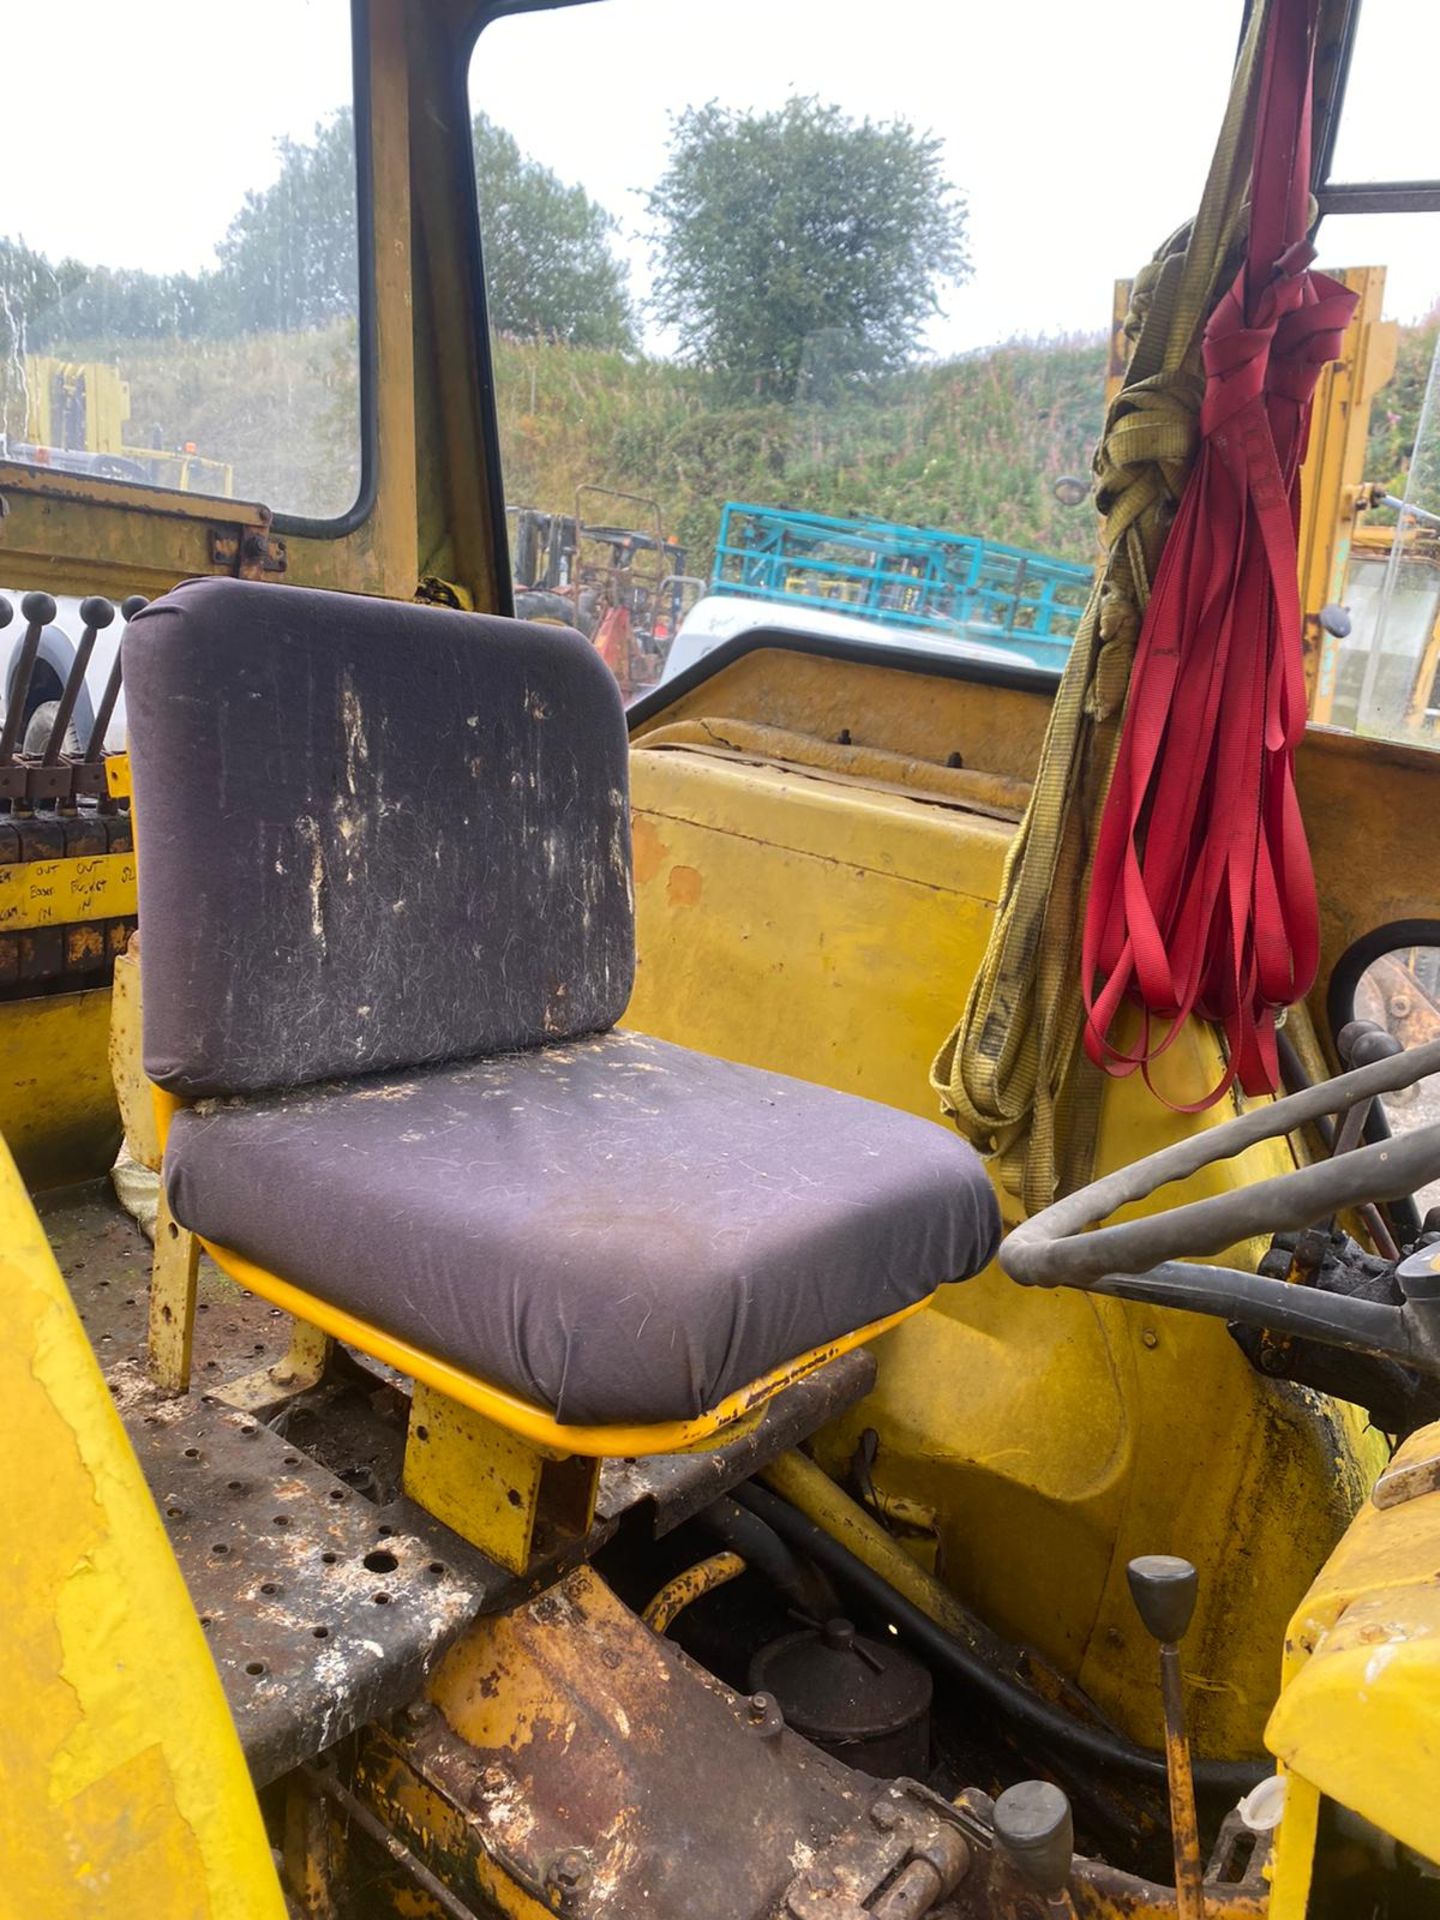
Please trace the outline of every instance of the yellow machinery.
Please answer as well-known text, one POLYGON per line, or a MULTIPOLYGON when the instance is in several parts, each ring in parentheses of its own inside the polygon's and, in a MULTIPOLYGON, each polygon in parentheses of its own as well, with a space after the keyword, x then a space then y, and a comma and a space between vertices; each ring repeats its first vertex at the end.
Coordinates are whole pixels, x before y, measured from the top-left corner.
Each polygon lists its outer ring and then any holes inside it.
POLYGON ((201 493, 229 495, 234 491, 231 465, 201 456, 192 444, 178 450, 135 446, 127 430, 130 424, 130 388, 113 366, 99 362, 70 363, 45 355, 29 355, 25 361, 26 442, 19 455, 37 465, 201 493))
MULTIPOLYGON (((1106 1089, 1092 1188, 1031 1221, 1003 1194, 1007 1249, 963 1284, 918 1284, 777 1350, 686 1410, 655 1413, 639 1359, 611 1382, 616 1405, 578 1413, 441 1348, 439 1260, 406 1265, 451 1208, 490 1233, 521 1165, 514 1061, 555 1063, 553 1154, 595 1140, 595 1180, 573 1218, 553 1196, 525 1217, 586 1257, 639 1187, 645 1275, 702 1273, 774 1165, 735 1166, 730 1075, 776 1104, 829 1100, 790 1167, 795 1220, 837 1163, 860 1096, 908 1177, 958 1145, 937 1120, 927 1070, 982 955, 1044 735, 1051 687, 1031 674, 792 639, 733 643, 629 714, 629 766, 556 827, 544 794, 594 743, 542 753, 579 711, 615 733, 619 708, 547 697, 569 642, 457 610, 504 607, 507 576, 477 342, 482 295, 463 117, 446 111, 475 29, 469 5, 375 0, 357 12, 370 247, 371 495, 341 530, 279 524, 264 506, 51 464, 0 463, 5 580, 32 592, 159 600, 135 620, 131 754, 0 755, 0 935, 17 957, 0 1015, 9 1096, 0 1166, 0 1425, 13 1511, 3 1553, 13 1688, 0 1749, 0 1915, 424 1916, 799 1920, 1408 1917, 1440 1899, 1440 1706, 1435 1581, 1440 1495, 1430 1256, 1402 1202, 1425 1140, 1330 1156, 1352 1112, 1437 1064, 1353 1034, 1360 1078, 1332 1096, 1346 979, 1385 928, 1418 946, 1438 917, 1432 846, 1439 764, 1428 750, 1313 728, 1298 758, 1322 915, 1321 989, 1285 1025, 1299 1108, 1236 1100, 1186 1113, 1222 1067, 1217 1037, 1197 1025, 1163 1060, 1160 1103, 1135 1079, 1106 1089), (483 917, 499 838, 473 822, 497 766, 534 815, 525 923, 546 996, 515 1054, 464 1026, 519 963, 483 917), (417 1107, 439 1072, 507 1129, 513 1157, 437 1202, 438 1159, 417 1107), (606 967, 564 964, 566 931, 633 889, 637 968, 619 1030, 574 1010, 606 967), (372 999, 333 986, 344 956, 391 954, 420 898, 466 915, 480 990, 459 990, 423 937, 372 999), (658 1203, 689 1164, 657 1131, 675 1048, 703 1080, 712 1123, 694 1135, 727 1171, 702 1203, 658 1203), (1150 1293, 1072 1281, 1089 1196, 1148 1236, 1150 1293), (194 1067, 193 985, 214 964, 228 989, 269 982, 220 1035, 220 1077, 194 1067), (233 1138, 208 1163, 288 1256, 246 1251, 197 1197, 195 1151, 233 1138), (438 706, 399 746, 400 670, 455 633, 438 706), (255 698, 276 635, 327 679, 324 700, 255 698), (349 1217, 325 1211, 367 1138, 382 1142, 350 1204, 391 1196, 326 1276, 349 1217), (593 1057, 625 1063, 612 1134, 600 1132, 574 1088, 593 1057), (312 1152, 337 1086, 362 1118, 322 1180, 312 1152), (506 757, 490 751, 504 673, 519 687, 506 757), (59 935, 62 970, 24 990, 38 935, 59 935), (130 1155, 117 1185, 63 1185, 108 1167, 123 1112, 130 1155), (359 1068, 307 1048, 343 1014, 359 1068), (1178 1208, 1204 1201, 1229 1229, 1186 1241, 1178 1208), (1134 1165, 1166 1152, 1182 1179, 1152 1193, 1134 1165), (292 1143, 262 1161, 252 1135, 278 1116, 292 1143), (348 1287, 372 1256, 383 1277, 367 1307, 348 1287), (390 866, 380 856, 413 813, 425 827, 390 866), (1306 1209, 1336 1231, 1276 1242, 1306 1209), (1298 1173, 1314 1203, 1276 1198, 1268 1182, 1298 1173), (598 818, 605 830, 579 870, 565 865, 598 818), (105 1027, 114 1086, 94 1067, 105 1027)), ((1335 600, 1344 565, 1333 505, 1361 482, 1362 413, 1385 360, 1375 279, 1361 273, 1362 309, 1317 415, 1303 562, 1306 611, 1335 600)), ((852 1166, 816 1289, 874 1219, 852 1166)), ((577 1371, 630 1307, 607 1293, 577 1371)), ((921 1197, 891 1217, 875 1257, 915 1229, 921 1197)))

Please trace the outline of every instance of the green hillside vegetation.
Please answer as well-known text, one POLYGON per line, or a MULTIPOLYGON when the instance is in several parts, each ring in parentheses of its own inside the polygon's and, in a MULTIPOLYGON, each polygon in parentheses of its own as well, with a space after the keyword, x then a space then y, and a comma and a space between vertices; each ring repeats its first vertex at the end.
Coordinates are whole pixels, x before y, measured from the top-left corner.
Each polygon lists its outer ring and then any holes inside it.
MULTIPOLYGON (((1061 474, 1085 474, 1101 422, 1105 347, 1098 339, 1007 346, 891 375, 821 400, 745 404, 707 372, 645 357, 548 341, 496 340, 494 354, 507 502, 573 513, 577 486, 594 482, 656 499, 664 528, 687 545, 690 571, 707 572, 721 505, 729 499, 934 525, 1082 561, 1093 556, 1093 523, 1087 508, 1065 509, 1054 499, 1053 483, 1061 474)), ((258 495, 277 507, 322 496, 340 503, 354 495, 358 464, 354 335, 348 322, 324 330, 219 341, 126 343, 121 369, 131 388, 132 433, 170 445, 193 439, 200 452, 233 459, 237 495, 258 495)), ((1434 319, 1402 332, 1396 376, 1374 408, 1366 475, 1401 489, 1438 330, 1434 319)))
POLYGON ((1055 502, 1052 482, 1063 473, 1084 472, 1101 421, 1105 346, 1098 340, 1015 346, 892 375, 826 401, 727 405, 725 388, 700 370, 543 343, 497 342, 495 360, 506 496, 508 502, 573 512, 576 486, 596 481, 658 499, 664 528, 686 544, 692 571, 707 571, 721 506, 727 498, 838 514, 871 513, 883 518, 966 531, 1083 560, 1094 550, 1088 516, 1055 502))

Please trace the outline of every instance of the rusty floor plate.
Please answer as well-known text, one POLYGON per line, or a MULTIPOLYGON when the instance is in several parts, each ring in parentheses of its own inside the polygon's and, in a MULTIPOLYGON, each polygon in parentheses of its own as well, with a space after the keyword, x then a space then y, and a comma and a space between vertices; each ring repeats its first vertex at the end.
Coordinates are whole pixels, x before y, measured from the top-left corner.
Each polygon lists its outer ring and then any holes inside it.
POLYGON ((138 1378, 120 1383, 122 1411, 198 1611, 257 1783, 262 1784, 356 1728, 413 1698, 435 1658, 469 1619, 518 1584, 403 1497, 379 1508, 267 1427, 214 1401, 166 1399, 138 1378))
MULTIPOLYGON (((412 1700, 444 1647, 476 1613, 509 1607, 584 1557, 578 1544, 522 1583, 399 1494, 406 1402, 393 1374, 357 1364, 262 1424, 212 1397, 226 1381, 278 1360, 289 1342, 289 1318, 237 1286, 202 1258, 191 1395, 179 1401, 156 1390, 143 1368, 150 1243, 104 1184, 68 1192, 42 1205, 43 1222, 146 1475, 209 1642, 252 1772, 261 1785, 366 1723, 412 1700)), ((840 1358, 775 1400, 757 1430, 726 1447, 692 1455, 606 1462, 596 1528, 582 1551, 594 1552, 628 1510, 648 1501, 656 1533, 665 1532, 862 1396, 873 1381, 874 1362, 860 1351, 840 1358)))

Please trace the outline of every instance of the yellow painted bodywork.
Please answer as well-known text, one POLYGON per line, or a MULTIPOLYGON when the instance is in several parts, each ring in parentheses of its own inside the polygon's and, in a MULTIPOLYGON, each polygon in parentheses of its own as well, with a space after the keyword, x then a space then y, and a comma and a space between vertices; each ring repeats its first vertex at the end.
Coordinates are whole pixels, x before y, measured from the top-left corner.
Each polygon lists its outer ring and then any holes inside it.
POLYGON ((35 1191, 97 1177, 110 1166, 121 1141, 120 1116, 107 1062, 111 995, 107 987, 0 1003, 0 1137, 9 1148, 27 1185, 35 1191))
MULTIPOLYGON (((1440 1494, 1429 1492, 1383 1509, 1367 1503, 1295 1612, 1285 1642, 1285 1684, 1266 1732, 1267 1744, 1293 1773, 1434 1862, 1440 1863, 1440 1494)), ((1412 1435, 1396 1455, 1396 1466, 1434 1459, 1440 1452, 1439 1422, 1412 1435)))
POLYGON ((0 1762, 0 1910, 6 1920, 82 1914, 95 1920, 283 1920, 284 1910, 251 1784, 208 1651, 164 1532, 48 1245, 10 1158, 0 1146, 0 1457, 24 1467, 7 1476, 4 1545, 6 1715, 0 1762))
POLYGON ((1323 367, 1316 390, 1307 453, 1301 476, 1302 516, 1298 539, 1301 606, 1305 618, 1305 665, 1311 715, 1319 723, 1328 721, 1334 705, 1340 642, 1321 628, 1316 615, 1327 603, 1344 603, 1351 545, 1361 501, 1372 401, 1395 371, 1399 325, 1381 319, 1386 275, 1382 266, 1345 269, 1336 276, 1359 297, 1337 358, 1323 367))
MULTIPOLYGON (((1158 1745, 1161 1715, 1154 1661, 1129 1599, 1123 1567, 1138 1552, 1181 1551, 1201 1567, 1201 1600, 1185 1650, 1197 1746, 1207 1756, 1257 1752, 1278 1679, 1277 1649, 1291 1611, 1346 1524, 1382 1457, 1357 1418, 1261 1380, 1218 1322, 1072 1293, 1020 1289, 995 1269, 941 1291, 926 1311, 879 1342, 880 1380, 867 1402, 820 1438, 817 1455, 838 1474, 867 1425, 880 1433, 876 1486, 937 1514, 942 1575, 992 1626, 1039 1651, 1136 1737, 1158 1745)), ((640 966, 628 1025, 936 1118, 928 1066, 977 968, 989 931, 1012 826, 1001 809, 961 792, 958 773, 1012 783, 1027 778, 1044 723, 1044 696, 779 651, 748 655, 635 731, 631 767, 640 966), (931 763, 902 782, 855 775, 857 754, 931 763)), ((1098 1166, 1114 1168, 1235 1111, 1228 1099, 1204 1116, 1174 1114, 1133 1078, 1107 1089, 1098 1166)), ((1192 1028, 1163 1060, 1159 1083, 1173 1101, 1199 1098, 1223 1071, 1214 1036, 1192 1028)), ((1293 1162, 1283 1141, 1195 1179, 1186 1197, 1283 1170, 1293 1162)))
POLYGON ((617 1458, 672 1453, 724 1442, 743 1431, 748 1418, 779 1390, 804 1378, 838 1356, 878 1337, 924 1309, 920 1302, 783 1364, 756 1382, 734 1392, 701 1417, 650 1424, 585 1426, 560 1424, 542 1407, 475 1377, 273 1275, 237 1253, 202 1239, 200 1243, 220 1268, 243 1287, 347 1344, 354 1346, 461 1406, 471 1409, 533 1445, 553 1450, 557 1454, 617 1458))

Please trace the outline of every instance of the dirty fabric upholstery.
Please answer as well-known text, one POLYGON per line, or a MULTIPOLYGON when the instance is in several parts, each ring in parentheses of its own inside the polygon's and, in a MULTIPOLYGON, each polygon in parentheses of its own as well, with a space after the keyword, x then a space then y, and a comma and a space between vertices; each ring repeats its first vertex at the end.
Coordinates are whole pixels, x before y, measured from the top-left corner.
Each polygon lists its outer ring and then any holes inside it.
POLYGON ((875 1104, 612 1030, 628 999, 634 964, 624 719, 614 681, 581 636, 561 630, 283 587, 215 580, 188 583, 136 617, 123 643, 139 838, 146 1067, 153 1079, 200 1104, 175 1116, 165 1159, 169 1200, 181 1224, 411 1344, 576 1423, 656 1422, 696 1416, 787 1360, 908 1306, 990 1260, 999 1234, 996 1204, 976 1157, 945 1129, 875 1104))
POLYGON ((428 1351, 581 1424, 695 1417, 785 1360, 909 1305, 993 1256, 997 1234, 991 1187, 960 1145, 934 1124, 788 1078, 708 1058, 634 1033, 615 1033, 468 1065, 184 1112, 175 1118, 168 1160, 175 1213, 244 1256, 428 1351))
POLYGON ((139 831, 145 1066, 153 1081, 186 1097, 239 1093, 481 1054, 610 1027, 626 1006, 633 978, 626 737, 614 678, 578 634, 445 610, 224 579, 187 582, 137 615, 123 643, 127 712, 139 831))

